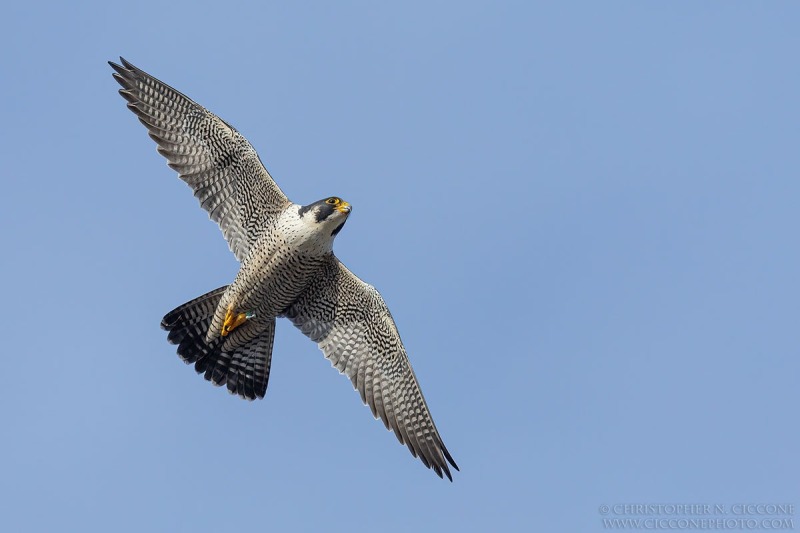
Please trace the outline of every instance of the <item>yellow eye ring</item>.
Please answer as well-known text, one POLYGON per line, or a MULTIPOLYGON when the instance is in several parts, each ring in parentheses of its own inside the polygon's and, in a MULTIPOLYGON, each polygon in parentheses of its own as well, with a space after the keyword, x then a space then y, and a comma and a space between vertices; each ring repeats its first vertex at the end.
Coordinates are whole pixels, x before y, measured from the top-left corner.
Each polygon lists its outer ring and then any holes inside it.
POLYGON ((338 198, 332 197, 333 198, 328 198, 326 201, 327 204, 333 205, 337 205, 340 201, 338 198))

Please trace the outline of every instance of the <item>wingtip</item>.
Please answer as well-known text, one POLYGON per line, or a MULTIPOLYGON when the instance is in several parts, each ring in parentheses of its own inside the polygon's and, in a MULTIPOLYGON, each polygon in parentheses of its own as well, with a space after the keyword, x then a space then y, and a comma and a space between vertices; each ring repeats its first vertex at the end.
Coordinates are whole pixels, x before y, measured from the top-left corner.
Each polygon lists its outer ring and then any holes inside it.
POLYGON ((456 463, 441 439, 439 439, 439 447, 446 460, 456 471, 460 471, 460 469, 456 463))
POLYGON ((108 61, 108 63, 118 74, 113 75, 116 77, 119 75, 125 76, 139 71, 140 70, 131 63, 121 56, 119 58, 120 64, 116 63, 113 61, 108 61))
POLYGON ((448 479, 452 484, 453 480, 453 479, 451 474, 449 470, 450 469, 445 469, 444 472, 446 475, 448 479))
POLYGON ((441 464, 443 465, 438 465, 434 464, 429 466, 437 475, 438 477, 442 479, 446 476, 449 481, 453 483, 453 479, 451 473, 448 468, 446 463, 441 464))
POLYGON ((446 449, 443 449, 445 456, 447 460, 450 464, 456 471, 460 471, 460 469, 452 457, 446 449))
POLYGON ((118 72, 121 72, 125 70, 124 64, 127 62, 121 57, 120 56, 119 60, 122 65, 117 63, 113 61, 109 61, 107 62, 112 68, 118 72))

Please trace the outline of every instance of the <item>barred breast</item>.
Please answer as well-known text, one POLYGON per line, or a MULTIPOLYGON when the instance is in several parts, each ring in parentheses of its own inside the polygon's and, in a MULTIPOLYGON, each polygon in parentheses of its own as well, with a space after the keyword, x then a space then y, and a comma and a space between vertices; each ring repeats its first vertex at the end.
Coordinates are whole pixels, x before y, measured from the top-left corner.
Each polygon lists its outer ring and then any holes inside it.
POLYGON ((230 307, 253 315, 245 327, 240 328, 226 342, 227 348, 232 348, 253 339, 276 317, 282 314, 303 292, 320 271, 332 252, 330 236, 320 232, 321 225, 306 222, 298 214, 300 207, 293 203, 275 221, 265 227, 245 258, 235 280, 228 288, 219 303, 207 335, 209 341, 219 336, 226 313, 230 307))

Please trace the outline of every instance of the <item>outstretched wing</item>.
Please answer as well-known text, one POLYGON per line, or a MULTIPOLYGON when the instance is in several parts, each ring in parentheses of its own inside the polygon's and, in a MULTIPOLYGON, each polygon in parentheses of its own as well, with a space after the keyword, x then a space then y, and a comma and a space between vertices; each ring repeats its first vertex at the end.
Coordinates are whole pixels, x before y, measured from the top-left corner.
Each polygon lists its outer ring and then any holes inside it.
POLYGON ((400 442, 405 444, 414 456, 418 456, 427 467, 432 468, 440 477, 444 474, 452 481, 448 463, 459 470, 444 444, 435 426, 391 315, 377 289, 361 281, 332 255, 322 272, 303 295, 287 310, 286 315, 303 333, 317 343, 324 354, 339 371, 347 375, 376 418, 380 417, 386 427, 394 432, 400 442))
POLYGON ((290 202, 268 173, 250 143, 237 131, 218 117, 174 89, 120 58, 122 65, 108 62, 116 72, 112 75, 123 88, 118 92, 128 101, 128 106, 148 129, 150 137, 158 143, 158 151, 167 159, 169 164, 192 189, 195 195, 212 220, 218 223, 231 250, 240 261, 244 258, 266 220, 277 215, 290 202))

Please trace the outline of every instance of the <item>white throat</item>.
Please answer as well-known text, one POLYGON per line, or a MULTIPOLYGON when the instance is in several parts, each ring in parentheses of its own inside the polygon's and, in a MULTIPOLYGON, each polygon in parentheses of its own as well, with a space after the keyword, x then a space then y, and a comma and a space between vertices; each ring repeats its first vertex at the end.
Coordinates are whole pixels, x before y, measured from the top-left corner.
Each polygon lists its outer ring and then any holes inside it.
POLYGON ((304 217, 299 214, 301 208, 300 204, 293 204, 283 212, 278 219, 278 227, 287 243, 293 248, 310 255, 317 256, 328 254, 332 251, 334 237, 332 233, 335 226, 328 221, 317 222, 312 212, 307 212, 304 217))

